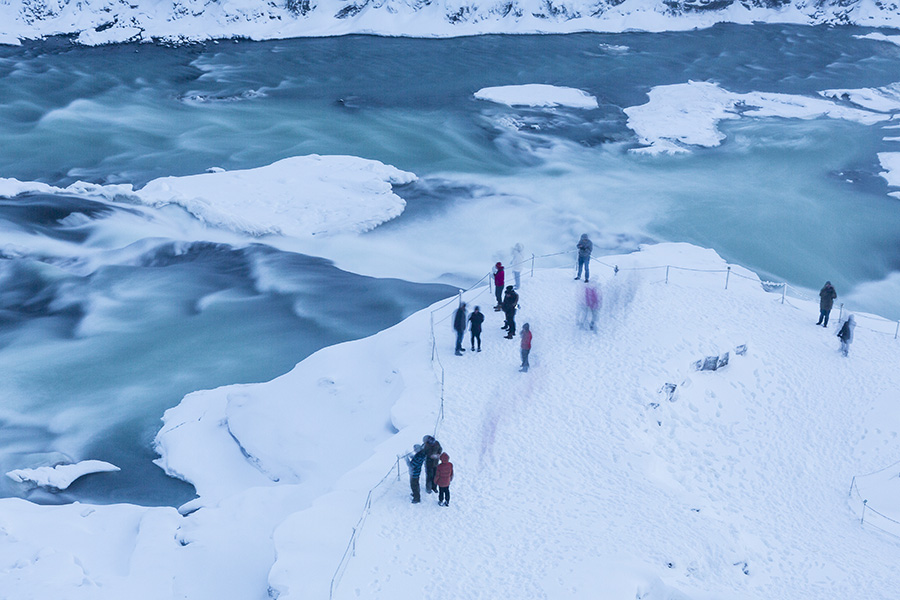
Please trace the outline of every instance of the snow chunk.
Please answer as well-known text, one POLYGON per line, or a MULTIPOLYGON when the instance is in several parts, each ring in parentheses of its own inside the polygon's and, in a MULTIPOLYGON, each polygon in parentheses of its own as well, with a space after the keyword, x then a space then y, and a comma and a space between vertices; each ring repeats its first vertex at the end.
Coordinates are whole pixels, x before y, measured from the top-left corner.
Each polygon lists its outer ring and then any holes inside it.
POLYGON ((483 88, 474 94, 475 98, 512 106, 549 107, 565 106, 563 107, 588 109, 599 108, 595 97, 579 89, 541 84, 526 84, 483 88))
POLYGON ((391 184, 406 184, 415 180, 416 176, 376 161, 349 156, 328 156, 310 155, 284 159, 270 165, 253 169, 210 173, 181 177, 166 177, 154 180, 135 193, 140 201, 153 206, 179 204, 200 219, 212 225, 254 235, 277 234, 302 237, 343 232, 365 232, 401 214, 406 202, 392 192, 391 184))
POLYGON ((826 100, 789 94, 754 92, 743 94, 730 92, 713 83, 689 81, 685 84, 677 84, 654 87, 649 93, 648 104, 624 109, 628 119, 627 125, 637 134, 641 143, 648 146, 636 151, 654 154, 688 152, 684 145, 711 147, 718 146, 726 136, 716 128, 720 120, 737 119, 742 116, 811 119, 823 117, 842 119, 870 124, 889 119, 889 116, 858 109, 844 107, 826 100))
MULTIPOLYGON (((877 154, 882 167, 885 171, 878 174, 887 181, 889 186, 896 187, 900 187, 900 152, 886 152, 877 154)), ((890 195, 900 198, 900 192, 891 192, 890 195)))
POLYGON ((853 36, 859 39, 869 39, 877 41, 882 41, 895 44, 900 46, 900 35, 889 36, 882 33, 874 32, 865 35, 853 36))
POLYGON ((7 477, 19 483, 31 482, 38 486, 51 488, 59 490, 65 490, 76 480, 85 475, 93 473, 119 471, 120 468, 107 462, 96 460, 86 460, 75 464, 59 465, 52 467, 47 466, 30 469, 18 469, 6 473, 7 477))
POLYGON ((900 110, 900 83, 895 83, 881 88, 845 89, 822 90, 820 94, 825 97, 850 102, 858 106, 874 111, 887 112, 900 110))

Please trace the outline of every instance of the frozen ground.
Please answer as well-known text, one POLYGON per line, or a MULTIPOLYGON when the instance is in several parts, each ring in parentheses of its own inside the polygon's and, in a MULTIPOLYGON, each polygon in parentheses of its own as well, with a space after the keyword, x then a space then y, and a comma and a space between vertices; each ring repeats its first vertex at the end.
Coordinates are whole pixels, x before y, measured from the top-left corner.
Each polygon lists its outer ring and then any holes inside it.
POLYGON ((765 292, 754 275, 734 265, 729 276, 716 253, 683 244, 665 244, 592 263, 592 280, 600 284, 604 298, 597 332, 576 327, 582 284, 567 269, 538 270, 523 280, 518 323, 530 322, 534 335, 531 372, 519 373, 518 340, 503 340, 489 292, 482 287, 463 294, 467 302, 488 308, 482 352, 453 357, 450 324, 454 298, 372 337, 324 349, 273 382, 196 392, 166 414, 158 439, 162 467, 195 483, 201 497, 180 510, 123 506, 35 506, 13 498, 0 502, 0 588, 10 598, 326 598, 334 581, 335 598, 417 598, 432 592, 446 598, 539 598, 748 599, 895 598, 900 528, 889 520, 860 522, 863 495, 873 494, 869 509, 897 516, 900 479, 888 469, 898 458, 895 392, 898 386, 896 323, 857 313, 858 325, 848 359, 837 352, 838 305, 829 328, 816 327, 817 303, 765 292), (432 495, 411 506, 405 475, 394 470, 398 457, 438 424, 436 433, 456 468, 450 508, 438 507, 432 495), (691 370, 693 361, 729 352, 729 364, 713 372, 691 370), (341 561, 356 526, 355 556, 341 561), (671 396, 662 391, 668 382, 677 386, 671 396))

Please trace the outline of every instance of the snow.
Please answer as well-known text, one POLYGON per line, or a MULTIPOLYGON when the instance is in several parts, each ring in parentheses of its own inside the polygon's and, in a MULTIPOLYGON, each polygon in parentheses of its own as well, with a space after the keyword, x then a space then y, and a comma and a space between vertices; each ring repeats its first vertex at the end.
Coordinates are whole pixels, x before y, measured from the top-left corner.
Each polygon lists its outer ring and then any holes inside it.
MULTIPOLYGON (((884 152, 877 155, 882 168, 885 170, 879 174, 886 180, 889 186, 894 187, 900 187, 900 152, 884 152)), ((900 198, 900 192, 889 192, 890 195, 900 198)))
POLYGON ((276 234, 301 237, 340 232, 361 233, 402 214, 406 202, 392 191, 392 185, 408 184, 417 178, 413 175, 375 161, 347 156, 325 156, 311 155, 284 159, 270 165, 253 169, 217 172, 181 177, 166 177, 153 180, 135 193, 142 203, 157 207, 172 203, 181 205, 198 218, 211 225, 257 235, 276 234))
MULTIPOLYGON (((869 124, 890 120, 890 115, 840 105, 824 99, 777 93, 753 92, 742 94, 731 92, 714 83, 691 81, 686 83, 656 86, 648 93, 649 101, 645 104, 625 109, 628 127, 634 131, 644 146, 633 151, 652 154, 667 153, 674 154, 688 152, 686 145, 713 147, 721 143, 726 137, 717 127, 719 121, 738 119, 743 116, 812 119, 825 117, 869 124)), ((891 98, 880 98, 879 106, 888 106, 896 111, 900 106, 897 90, 893 86, 891 98)), ((874 100, 865 105, 863 91, 854 91, 853 99, 858 99, 867 108, 873 108, 874 100)), ((843 90, 831 90, 842 95, 843 90)))
POLYGON ((867 88, 854 90, 846 89, 825 90, 819 93, 825 97, 850 102, 865 109, 882 112, 900 111, 900 82, 880 88, 867 88))
MULTIPOLYGON (((261 2, 257 0, 230 0, 223 2, 153 0, 140 3, 112 3, 102 0, 35 2, 28 0, 10 0, 0 4, 0 43, 15 44, 21 39, 36 39, 49 35, 74 35, 78 43, 95 45, 128 41, 162 41, 176 43, 226 38, 261 39, 340 35, 356 33, 401 36, 439 37, 503 33, 553 33, 687 30, 708 27, 723 22, 741 23, 854 24, 869 27, 898 27, 900 19, 894 4, 865 0, 848 5, 842 2, 811 3, 798 0, 767 9, 762 3, 698 4, 657 0, 626 0, 620 3, 597 3, 592 0, 561 0, 550 4, 544 0, 520 0, 512 4, 474 5, 466 0, 448 0, 438 3, 397 0, 346 2, 342 0, 322 0, 315 2, 261 2)), ((868 35, 874 39, 892 41, 893 36, 868 35)))
MULTIPOLYGON (((0 500, 0 587, 10 598, 280 598, 416 598, 436 588, 444 598, 507 597, 512 589, 518 598, 620 598, 718 600, 857 598, 892 600, 896 595, 896 565, 900 557, 900 526, 863 510, 900 515, 895 391, 900 383, 894 322, 854 311, 859 324, 848 358, 840 356, 835 332, 851 307, 834 307, 831 328, 816 327, 817 302, 766 292, 755 275, 708 250, 684 244, 662 244, 593 261, 592 276, 604 295, 597 333, 575 326, 583 285, 568 269, 543 269, 523 278, 517 323, 529 322, 534 335, 530 372, 520 374, 518 340, 502 339, 499 314, 487 309, 483 352, 454 357, 450 319, 458 300, 450 298, 368 338, 323 349, 272 382, 195 392, 167 413, 157 438, 161 467, 196 484, 199 498, 180 509, 125 506, 37 506, 15 499, 0 500), (410 505, 408 482, 397 456, 434 431, 456 467, 450 507, 442 508, 427 494, 420 505, 410 505), (691 370, 694 360, 731 351, 729 364, 711 373, 691 370), (661 390, 665 383, 677 384, 670 401, 661 390), (355 527, 354 551, 346 553, 355 527)), ((469 305, 492 305, 489 289, 480 286, 462 295, 469 305)))
POLYGON ((561 106, 565 107, 591 109, 599 107, 596 98, 584 91, 572 88, 540 84, 526 84, 483 88, 474 93, 475 98, 511 106, 550 107, 561 106))
POLYGON ((67 488, 77 479, 87 474, 105 472, 119 471, 120 468, 107 462, 98 460, 87 460, 72 464, 40 467, 31 469, 18 469, 7 472, 7 477, 18 482, 30 482, 38 486, 52 488, 58 490, 63 490, 67 488))

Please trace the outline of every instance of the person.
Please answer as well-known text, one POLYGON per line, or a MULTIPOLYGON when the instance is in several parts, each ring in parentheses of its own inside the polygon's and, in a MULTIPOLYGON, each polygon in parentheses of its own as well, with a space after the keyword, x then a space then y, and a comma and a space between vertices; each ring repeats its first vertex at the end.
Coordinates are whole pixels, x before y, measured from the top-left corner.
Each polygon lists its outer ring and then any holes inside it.
POLYGON ((415 444, 413 453, 405 455, 406 460, 410 477, 410 485, 411 489, 412 503, 420 503, 420 477, 423 464, 426 458, 426 453, 421 444, 415 444))
POLYGON ((467 318, 466 303, 461 303, 459 307, 455 313, 453 327, 456 333, 456 340, 455 355, 461 356, 464 351, 462 346, 462 342, 466 328, 467 318))
POLYGON ((578 325, 583 328, 588 324, 588 318, 590 318, 589 329, 594 331, 596 323, 597 316, 602 300, 601 292, 595 285, 590 284, 585 287, 585 293, 582 306, 582 315, 578 325))
POLYGON ((576 280, 580 279, 583 267, 585 276, 584 280, 586 284, 589 280, 589 271, 590 257, 592 252, 593 244, 586 233, 581 235, 580 239, 576 246, 578 253, 577 273, 575 279, 576 280))
POLYGON ((521 340, 521 353, 522 363, 520 368, 520 372, 527 372, 529 368, 529 362, 528 358, 530 353, 532 342, 532 334, 529 323, 524 323, 522 327, 521 340))
POLYGON ((440 455, 440 463, 436 468, 435 481, 439 491, 439 505, 445 507, 449 506, 450 496, 449 486, 453 478, 453 466, 449 459, 449 455, 445 452, 440 455))
POLYGON ((473 311, 469 317, 471 338, 471 348, 474 352, 476 349, 476 340, 477 342, 477 351, 481 353, 481 339, 482 325, 484 321, 484 314, 480 312, 480 306, 475 306, 473 311))
POLYGON ((513 272, 515 282, 514 289, 518 290, 520 286, 520 282, 522 265, 524 262, 523 246, 521 243, 517 243, 512 247, 511 265, 513 272))
POLYGON ((431 435, 425 435, 423 439, 422 447, 425 454, 426 488, 427 493, 437 492, 438 490, 434 481, 435 473, 439 457, 442 452, 442 448, 439 442, 431 435))
POLYGON ((830 312, 833 306, 834 301, 837 296, 836 292, 830 281, 826 281, 824 286, 820 291, 820 314, 816 325, 822 325, 827 328, 828 321, 830 312))
POLYGON ((856 325, 854 315, 850 314, 842 326, 837 334, 841 341, 840 350, 844 357, 848 357, 849 346, 853 339, 854 330, 856 325))
POLYGON ((515 335, 516 330, 515 317, 516 310, 518 303, 519 295, 514 290, 512 285, 508 285, 502 303, 502 308, 505 314, 505 325, 501 328, 507 330, 506 339, 512 339, 515 335))
POLYGON ((498 261, 493 268, 493 277, 497 304, 494 308, 495 312, 501 310, 502 296, 505 280, 504 268, 501 262, 498 261))

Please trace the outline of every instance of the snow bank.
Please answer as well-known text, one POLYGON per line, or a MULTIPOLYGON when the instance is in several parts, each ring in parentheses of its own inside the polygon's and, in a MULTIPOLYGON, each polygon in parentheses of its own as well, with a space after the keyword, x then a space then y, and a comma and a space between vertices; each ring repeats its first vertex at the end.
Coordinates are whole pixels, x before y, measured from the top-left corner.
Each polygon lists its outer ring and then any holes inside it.
POLYGON ((584 91, 572 88, 540 84, 526 84, 483 88, 474 94, 475 98, 512 106, 549 107, 561 106, 565 107, 591 109, 599 107, 596 98, 584 91))
POLYGON ((119 471, 120 468, 107 462, 96 460, 86 460, 74 464, 40 467, 32 469, 17 469, 6 473, 7 477, 19 483, 29 482, 42 487, 47 487, 59 490, 65 490, 77 479, 88 474, 95 473, 119 471))
POLYGON ((880 88, 846 89, 839 89, 825 90, 819 93, 824 97, 842 101, 850 102, 865 109, 882 112, 900 111, 900 82, 880 88))
POLYGON ((843 25, 848 23, 871 27, 897 27, 900 21, 894 4, 863 0, 850 4, 834 1, 813 4, 800 0, 780 4, 725 2, 700 4, 682 1, 642 0, 597 3, 592 0, 519 0, 512 4, 473 4, 465 0, 446 0, 440 3, 394 0, 346 2, 342 0, 263 2, 256 0, 230 0, 224 3, 195 0, 110 3, 103 0, 85 0, 78 2, 33 2, 29 0, 10 0, 0 4, 0 21, 7 44, 22 38, 35 38, 57 34, 75 34, 79 43, 98 44, 159 39, 172 42, 200 41, 221 38, 269 39, 362 33, 387 35, 454 36, 494 33, 550 33, 688 30, 726 22, 749 24, 758 22, 843 25))
MULTIPOLYGON (((647 145, 635 151, 650 153, 676 153, 687 152, 685 145, 712 147, 719 145, 726 136, 716 128, 721 120, 738 119, 742 116, 811 119, 824 117, 847 120, 868 124, 889 120, 891 116, 839 105, 827 100, 794 95, 759 92, 741 94, 730 92, 713 83, 689 81, 688 83, 654 87, 649 93, 649 100, 646 104, 625 109, 628 119, 627 124, 637 135, 641 144, 647 145)), ((864 102, 864 91, 854 91, 854 97, 864 102)), ((897 96, 893 96, 893 108, 900 107, 897 96)), ((887 105, 889 98, 883 98, 881 105, 887 105)), ((897 89, 893 89, 885 95, 896 94, 897 89)), ((831 90, 840 94, 844 91, 831 90)))
POLYGON ((374 161, 348 156, 326 156, 311 155, 284 159, 264 167, 246 170, 215 172, 183 177, 166 177, 154 180, 135 193, 146 204, 156 206, 179 204, 200 219, 212 225, 255 235, 277 234, 302 237, 341 232, 364 232, 399 215, 405 207, 405 201, 391 191, 391 185, 410 183, 416 179, 414 175, 374 161))
MULTIPOLYGON (((117 599, 325 598, 416 598, 434 588, 445 598, 506 597, 512 589, 522 598, 603 597, 740 600, 847 598, 894 600, 900 547, 895 538, 859 523, 861 499, 847 494, 853 475, 877 472, 896 461, 897 415, 893 392, 900 386, 894 325, 860 313, 849 358, 840 357, 835 331, 841 318, 836 307, 830 328, 814 327, 818 303, 767 293, 754 273, 724 262, 715 252, 683 244, 664 244, 593 262, 592 275, 604 294, 597 332, 578 328, 575 317, 585 286, 567 269, 540 269, 523 280, 518 323, 530 322, 534 337, 530 373, 520 374, 518 340, 503 339, 499 314, 487 310, 482 352, 452 355, 454 297, 369 338, 323 349, 272 382, 197 392, 166 413, 157 441, 163 468, 195 483, 200 498, 176 510, 127 506, 37 506, 15 499, 0 500, 0 589, 15 598, 117 599), (438 507, 431 496, 411 506, 407 477, 397 458, 437 425, 437 436, 456 466, 450 507, 438 507), (729 364, 715 371, 694 371, 693 361, 731 351, 729 364), (354 527, 358 533, 349 561, 342 562, 354 527), (732 353, 739 344, 750 348, 743 356, 732 353)), ((883 514, 900 514, 900 480, 860 480, 858 489, 877 497, 883 514)), ((492 304, 487 288, 464 293, 468 306, 492 304)))

